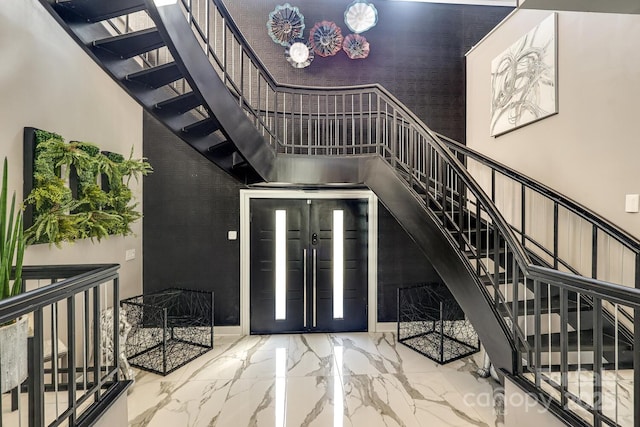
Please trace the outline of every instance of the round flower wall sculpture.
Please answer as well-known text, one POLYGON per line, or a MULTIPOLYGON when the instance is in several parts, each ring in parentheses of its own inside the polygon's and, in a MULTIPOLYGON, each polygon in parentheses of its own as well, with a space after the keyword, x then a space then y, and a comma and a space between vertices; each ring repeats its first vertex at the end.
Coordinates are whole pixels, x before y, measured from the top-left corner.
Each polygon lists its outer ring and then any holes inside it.
POLYGON ((310 45, 306 40, 302 39, 295 39, 285 50, 285 56, 288 62, 295 68, 304 68, 310 65, 313 60, 315 55, 310 45))
POLYGON ((365 37, 358 34, 349 34, 344 38, 343 45, 343 49, 347 55, 351 59, 363 59, 368 56, 370 51, 370 47, 368 42, 365 37))
POLYGON ((378 16, 377 10, 374 5, 362 0, 356 0, 346 9, 344 16, 347 27, 354 33, 361 33, 370 29, 377 24, 378 16))
POLYGON ((334 22, 326 21, 321 21, 323 22, 316 23, 311 30, 309 41, 315 53, 323 57, 332 56, 336 54, 341 49, 343 38, 341 30, 334 22))
POLYGON ((297 7, 293 7, 286 2, 284 5, 279 5, 269 14, 269 18, 267 24, 268 33, 274 42, 287 47, 294 39, 302 37, 305 26, 304 21, 304 17, 297 7))

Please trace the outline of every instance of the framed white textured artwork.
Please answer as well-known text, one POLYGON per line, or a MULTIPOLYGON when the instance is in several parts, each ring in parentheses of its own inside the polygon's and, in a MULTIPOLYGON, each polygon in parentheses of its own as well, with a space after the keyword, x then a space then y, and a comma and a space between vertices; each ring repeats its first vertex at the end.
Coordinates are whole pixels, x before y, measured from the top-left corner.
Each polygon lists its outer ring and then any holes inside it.
POLYGON ((494 59, 491 64, 491 111, 490 132, 491 136, 497 136, 552 115, 558 113, 557 78, 557 14, 553 13, 494 59))

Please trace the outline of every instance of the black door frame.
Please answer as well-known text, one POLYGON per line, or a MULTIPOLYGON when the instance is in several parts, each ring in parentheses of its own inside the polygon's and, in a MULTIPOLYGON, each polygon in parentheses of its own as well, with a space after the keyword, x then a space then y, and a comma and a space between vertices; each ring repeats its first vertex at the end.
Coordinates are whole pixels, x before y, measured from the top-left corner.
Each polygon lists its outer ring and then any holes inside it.
POLYGON ((368 203, 368 276, 367 303, 369 308, 367 321, 369 333, 376 331, 377 313, 377 255, 378 199, 371 190, 318 190, 314 191, 285 189, 242 189, 240 193, 240 313, 240 327, 242 335, 249 335, 250 329, 250 200, 255 198, 268 199, 278 198, 283 199, 366 199, 368 203))

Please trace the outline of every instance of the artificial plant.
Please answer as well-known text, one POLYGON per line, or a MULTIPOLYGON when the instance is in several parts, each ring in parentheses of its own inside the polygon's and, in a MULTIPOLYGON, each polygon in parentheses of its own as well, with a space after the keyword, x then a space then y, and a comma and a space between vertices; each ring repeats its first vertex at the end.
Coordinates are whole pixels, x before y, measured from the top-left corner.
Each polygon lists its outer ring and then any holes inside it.
POLYGON ((25 241, 23 229, 23 215, 19 207, 16 211, 15 192, 13 194, 10 209, 7 209, 8 201, 8 170, 7 159, 5 156, 3 167, 2 187, 0 193, 0 300, 16 295, 22 292, 22 268, 25 245, 25 241), (11 278, 15 261, 14 279, 11 278))
POLYGON ((136 210, 137 204, 132 203, 133 196, 128 184, 131 177, 138 178, 153 172, 150 164, 144 159, 134 159, 132 150, 128 159, 117 153, 101 152, 98 146, 93 143, 74 141, 67 144, 60 135, 40 130, 35 130, 36 144, 34 159, 34 188, 24 201, 34 206, 34 223, 26 232, 28 243, 52 243, 58 246, 64 241, 72 242, 78 239, 88 238, 100 240, 110 235, 128 235, 132 233, 130 225, 141 217, 141 213, 136 210))

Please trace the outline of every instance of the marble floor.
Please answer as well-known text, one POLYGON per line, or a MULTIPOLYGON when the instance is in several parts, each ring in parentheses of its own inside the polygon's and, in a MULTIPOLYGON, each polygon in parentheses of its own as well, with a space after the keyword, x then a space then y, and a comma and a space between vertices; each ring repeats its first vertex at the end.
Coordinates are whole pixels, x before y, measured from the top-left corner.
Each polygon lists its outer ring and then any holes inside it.
POLYGON ((151 426, 218 426, 223 427, 258 426, 290 426, 377 427, 404 426, 427 427, 450 426, 502 426, 502 417, 494 408, 494 389, 497 385, 493 380, 480 378, 476 374, 478 355, 441 366, 399 343, 391 333, 348 333, 226 337, 216 337, 214 349, 165 377, 141 371, 137 372, 136 381, 128 397, 129 425, 134 427, 151 426))

